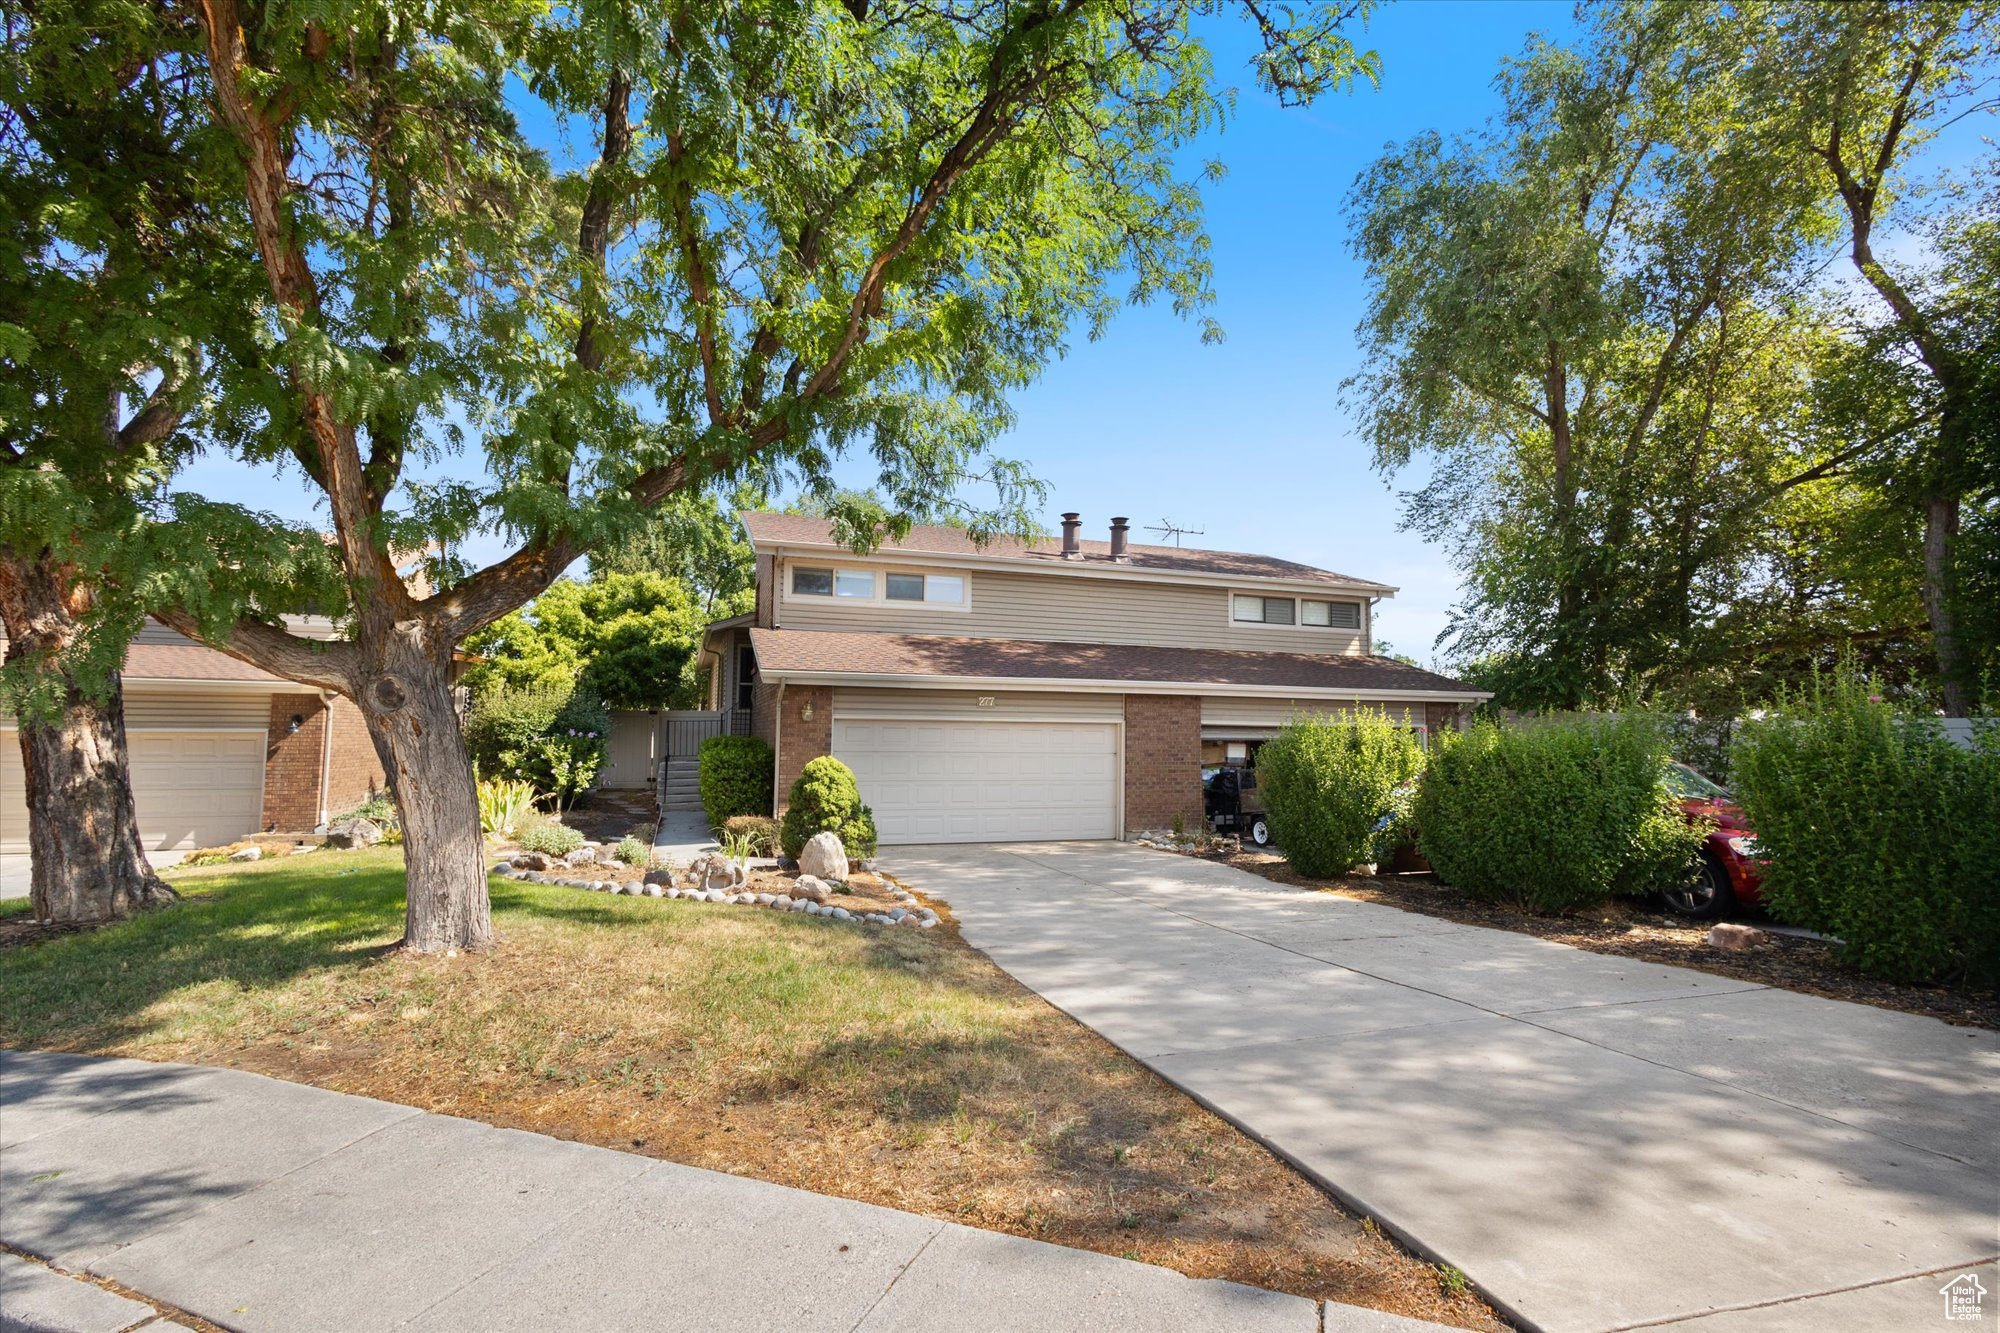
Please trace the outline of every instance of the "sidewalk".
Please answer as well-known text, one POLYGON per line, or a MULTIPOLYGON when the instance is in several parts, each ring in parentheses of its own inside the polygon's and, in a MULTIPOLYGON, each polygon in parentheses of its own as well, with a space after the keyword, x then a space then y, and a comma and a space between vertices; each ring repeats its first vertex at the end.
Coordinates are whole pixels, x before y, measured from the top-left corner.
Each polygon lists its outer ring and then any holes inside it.
MULTIPOLYGON (((741 1178, 222 1069, 0 1050, 0 1241, 72 1272, 87 1272, 231 1329, 254 1330, 640 1330, 1048 1330, 1158 1329, 1301 1333, 1413 1333, 1436 1326, 1217 1281, 1195 1281, 1168 1270, 741 1178)), ((23 1279, 5 1267, 9 1293, 23 1279)))
POLYGON ((703 853, 718 849, 704 814, 700 811, 677 810, 662 812, 653 847, 654 861, 661 862, 670 859, 677 865, 686 866, 703 853))

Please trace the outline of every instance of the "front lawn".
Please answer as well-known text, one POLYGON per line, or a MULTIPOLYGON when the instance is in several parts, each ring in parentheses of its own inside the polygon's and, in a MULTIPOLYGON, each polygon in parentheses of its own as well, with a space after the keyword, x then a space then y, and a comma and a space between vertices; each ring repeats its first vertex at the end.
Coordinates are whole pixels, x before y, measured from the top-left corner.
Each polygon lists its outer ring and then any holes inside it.
POLYGON ((417 958, 400 954, 401 855, 380 848, 167 873, 186 901, 138 920, 0 951, 0 1044, 226 1065, 1166 1265, 1181 1270, 1484 1329, 1502 1326, 1457 1280, 1409 1257, 1252 1142, 1016 983, 945 928, 926 932, 854 927, 757 909, 613 896, 495 879, 496 952, 488 956, 417 958))

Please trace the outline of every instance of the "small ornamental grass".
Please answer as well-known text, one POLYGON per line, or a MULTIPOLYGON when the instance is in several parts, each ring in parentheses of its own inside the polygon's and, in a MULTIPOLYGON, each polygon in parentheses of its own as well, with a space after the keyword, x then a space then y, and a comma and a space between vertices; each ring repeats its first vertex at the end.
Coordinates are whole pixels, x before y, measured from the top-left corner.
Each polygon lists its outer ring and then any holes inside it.
POLYGON ((737 815, 727 820, 719 827, 720 838, 741 838, 751 847, 750 856, 775 856, 780 847, 780 826, 776 819, 762 815, 737 815))
POLYGON ((1257 752, 1257 776, 1272 834, 1295 870, 1310 877, 1331 877, 1385 854, 1384 836, 1394 831, 1398 791, 1415 778, 1423 766, 1423 749, 1406 721, 1394 721, 1379 710, 1359 710, 1345 718, 1303 717, 1291 722, 1257 752))
POLYGON ((479 783, 477 791, 482 828, 485 833, 510 837, 534 810, 535 791, 531 784, 518 780, 490 779, 479 783))
POLYGON ((1765 905, 1779 918, 1841 939, 1840 960, 1868 974, 1900 982, 1968 981, 1979 986, 2000 983, 2000 725, 1976 732, 1970 748, 1952 743, 1935 717, 1905 715, 1879 698, 1866 676, 1844 667, 1785 697, 1762 719, 1744 722, 1732 751, 1734 790, 1758 839, 1765 905))
POLYGON ((698 753, 700 798, 711 828, 724 828, 729 820, 739 816, 769 816, 773 804, 774 786, 774 757, 769 745, 756 737, 718 736, 704 740, 698 753))
POLYGON ((862 802, 853 772, 837 758, 823 755, 808 762, 788 793, 788 808, 781 824, 781 843, 785 856, 796 858, 809 838, 822 831, 830 831, 839 836, 850 859, 874 855, 877 836, 871 810, 862 802))
POLYGON ((1668 754, 1660 724, 1650 716, 1560 718, 1507 727, 1480 721, 1469 732, 1441 736, 1420 783, 1414 809, 1419 846, 1442 880, 1475 897, 1540 913, 1563 913, 1596 906, 1613 896, 1639 897, 1664 890, 1692 875, 1706 831, 1688 821, 1663 784, 1668 754))

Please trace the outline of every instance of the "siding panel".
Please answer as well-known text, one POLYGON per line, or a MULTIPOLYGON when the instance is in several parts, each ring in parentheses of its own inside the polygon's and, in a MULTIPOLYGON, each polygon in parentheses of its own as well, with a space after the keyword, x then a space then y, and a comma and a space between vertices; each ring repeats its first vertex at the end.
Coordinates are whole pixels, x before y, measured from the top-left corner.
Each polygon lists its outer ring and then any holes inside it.
MULTIPOLYGON (((1201 724, 1204 729, 1237 726, 1252 728, 1275 728, 1283 726, 1299 713, 1337 716, 1349 710, 1353 705, 1322 700, 1264 699, 1209 696, 1202 699, 1201 724)), ((1407 710, 1413 725, 1425 725, 1426 705, 1422 700, 1405 703, 1367 701, 1363 707, 1385 709, 1391 718, 1399 720, 1407 710)))
MULTIPOLYGON (((1229 622, 1227 588, 975 570, 970 572, 970 610, 951 610, 914 603, 861 603, 789 596, 789 578, 780 583, 778 622, 784 628, 898 633, 1355 655, 1365 652, 1365 632, 1314 627, 1245 627, 1229 622)), ((1367 607, 1362 603, 1361 622, 1367 624, 1367 607)))
POLYGON ((952 715, 975 715, 997 721, 1024 718, 1094 721, 1119 721, 1124 715, 1123 696, 1115 694, 1058 693, 1029 691, 993 692, 985 696, 970 691, 839 687, 833 690, 832 707, 837 717, 909 720, 922 720, 952 715), (978 708, 978 697, 994 698, 992 708, 978 708))
POLYGON ((248 727, 264 730, 269 722, 270 694, 193 691, 151 690, 136 682, 127 681, 125 691, 125 720, 128 727, 195 729, 213 727, 248 727))

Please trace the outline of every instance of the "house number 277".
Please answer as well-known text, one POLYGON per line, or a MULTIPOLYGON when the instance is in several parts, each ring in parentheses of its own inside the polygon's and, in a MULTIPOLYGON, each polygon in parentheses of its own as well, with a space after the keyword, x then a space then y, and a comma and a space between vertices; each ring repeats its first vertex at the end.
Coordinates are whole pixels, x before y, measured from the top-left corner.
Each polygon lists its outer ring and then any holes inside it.
POLYGON ((981 708, 990 708, 994 706, 995 702, 995 696, 978 696, 976 699, 977 706, 981 708))

